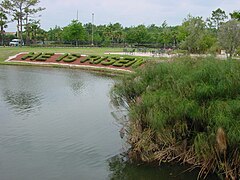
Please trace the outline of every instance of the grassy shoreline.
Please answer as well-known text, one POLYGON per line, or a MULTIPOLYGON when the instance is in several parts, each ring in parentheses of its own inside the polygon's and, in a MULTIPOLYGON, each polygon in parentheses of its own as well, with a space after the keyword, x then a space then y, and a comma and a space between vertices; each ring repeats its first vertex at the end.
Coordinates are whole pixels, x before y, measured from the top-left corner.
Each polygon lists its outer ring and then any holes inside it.
POLYGON ((178 61, 170 63, 153 64, 136 73, 124 78, 123 82, 115 86, 113 90, 113 95, 118 99, 123 99, 129 102, 130 108, 130 122, 128 131, 129 133, 128 141, 131 146, 129 153, 131 159, 140 160, 146 163, 158 161, 160 163, 176 161, 189 164, 194 168, 201 167, 199 177, 205 177, 209 173, 214 172, 227 179, 238 179, 240 175, 240 123, 239 119, 240 115, 240 62, 232 60, 228 61, 223 61, 207 58, 208 59, 196 60, 178 61))

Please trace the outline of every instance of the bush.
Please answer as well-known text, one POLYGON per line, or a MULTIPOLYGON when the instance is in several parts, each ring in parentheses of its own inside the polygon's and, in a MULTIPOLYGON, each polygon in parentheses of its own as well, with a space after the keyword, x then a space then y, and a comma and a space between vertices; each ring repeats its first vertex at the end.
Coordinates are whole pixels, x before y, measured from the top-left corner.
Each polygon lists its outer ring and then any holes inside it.
POLYGON ((137 60, 133 60, 135 61, 130 61, 123 66, 128 67, 129 67, 133 65, 133 64, 137 62, 137 60))
POLYGON ((94 64, 98 64, 105 60, 109 59, 108 58, 107 56, 97 59, 96 58, 93 62, 94 64))
POLYGON ((50 58, 50 57, 54 55, 54 53, 43 53, 35 59, 37 60, 35 61, 45 61, 50 58))
POLYGON ((91 59, 87 56, 79 62, 84 63, 90 60, 91 59))
POLYGON ((125 66, 123 65, 129 62, 128 60, 120 60, 116 61, 113 65, 113 66, 120 67, 125 66))
POLYGON ((143 65, 145 61, 143 59, 139 59, 131 66, 134 68, 136 68, 142 65, 142 63, 143 65))
POLYGON ((42 53, 35 53, 37 54, 34 53, 32 57, 31 56, 30 60, 34 60, 38 57, 42 55, 42 53))
POLYGON ((132 61, 137 59, 133 57, 132 57, 125 57, 124 60, 129 60, 132 61))
POLYGON ((66 62, 73 62, 77 60, 77 57, 76 56, 68 55, 67 57, 63 58, 63 61, 66 62))
POLYGON ((127 77, 113 89, 114 94, 123 99, 127 99, 130 104, 130 117, 131 121, 130 136, 133 152, 143 157, 142 160, 163 160, 170 161, 177 158, 183 161, 187 159, 191 159, 190 163, 194 165, 201 165, 202 168, 201 173, 216 170, 221 173, 224 172, 226 177, 237 178, 240 174, 240 154, 239 150, 240 144, 240 62, 236 61, 222 61, 211 59, 181 61, 170 63, 151 64, 137 71, 137 73, 127 77), (143 151, 145 147, 142 141, 144 133, 148 132, 151 130, 148 141, 155 150, 143 151), (166 159, 164 159, 164 153, 166 153, 166 159))
POLYGON ((25 55, 20 59, 25 60, 33 56, 34 54, 34 52, 29 52, 29 53, 25 55))
POLYGON ((69 55, 67 54, 69 53, 66 53, 62 55, 58 58, 55 60, 59 62, 60 61, 69 55))
POLYGON ((101 64, 107 66, 111 65, 116 62, 116 60, 109 58, 111 59, 106 59, 106 60, 101 62, 101 64))

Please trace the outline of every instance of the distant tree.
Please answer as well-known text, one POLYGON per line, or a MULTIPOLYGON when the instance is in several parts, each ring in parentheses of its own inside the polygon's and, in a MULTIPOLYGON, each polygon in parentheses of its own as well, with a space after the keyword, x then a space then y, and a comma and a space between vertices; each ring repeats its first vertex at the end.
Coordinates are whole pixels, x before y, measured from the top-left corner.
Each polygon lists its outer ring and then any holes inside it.
POLYGON ((143 44, 147 42, 149 38, 149 32, 148 32, 146 27, 144 25, 140 25, 136 27, 132 27, 128 29, 126 36, 126 40, 127 42, 132 44, 135 43, 139 44, 143 44))
POLYGON ((207 19, 208 25, 211 28, 219 29, 221 23, 222 23, 228 18, 225 12, 226 11, 224 11, 219 8, 214 11, 212 11, 212 13, 211 17, 207 19))
POLYGON ((13 20, 17 21, 17 26, 18 36, 22 41, 23 39, 23 32, 24 20, 28 19, 29 15, 32 15, 36 13, 45 9, 45 8, 40 7, 36 7, 40 2, 40 0, 3 0, 0 4, 0 5, 9 15, 13 16, 13 20))
POLYGON ((47 33, 47 39, 50 41, 58 41, 58 42, 62 41, 63 37, 62 36, 63 29, 61 27, 57 26, 53 27, 55 28, 50 28, 50 29, 47 33))
POLYGON ((147 27, 147 30, 149 34, 149 40, 148 38, 149 43, 152 43, 157 44, 161 43, 160 40, 161 42, 160 33, 161 31, 159 27, 154 24, 151 24, 151 25, 147 27))
POLYGON ((182 31, 185 37, 184 41, 182 41, 181 47, 184 49, 188 50, 191 53, 198 53, 202 51, 202 46, 201 48, 203 37, 204 39, 205 28, 206 24, 205 23, 202 19, 202 17, 194 17, 190 15, 188 15, 188 17, 183 22, 181 31, 182 31))
POLYGON ((231 19, 234 19, 240 21, 240 11, 235 11, 232 13, 230 13, 231 19))
POLYGON ((119 23, 112 24, 110 23, 111 24, 107 25, 104 31, 104 34, 110 38, 112 44, 113 43, 118 43, 122 42, 124 37, 123 28, 121 24, 119 23))
POLYGON ((29 23, 28 28, 29 28, 27 32, 29 37, 28 37, 31 42, 31 43, 35 44, 38 41, 42 41, 44 44, 45 39, 47 36, 47 32, 45 30, 41 29, 40 25, 40 21, 31 21, 31 23, 29 23))
POLYGON ((92 42, 92 31, 93 33, 93 39, 96 44, 95 40, 96 41, 95 37, 97 29, 97 26, 91 23, 86 23, 88 24, 84 24, 83 27, 84 28, 86 33, 85 40, 88 44, 91 44, 92 42))
POLYGON ((4 43, 4 33, 5 33, 4 29, 7 28, 7 17, 3 10, 0 9, 0 24, 1 38, 1 44, 3 47, 4 43))
POLYGON ((164 49, 167 45, 168 45, 172 43, 173 43, 174 39, 174 37, 172 33, 173 33, 170 27, 168 26, 166 21, 164 21, 161 26, 161 34, 160 32, 161 41, 163 44, 164 49))
POLYGON ((231 20, 221 25, 219 30, 218 37, 218 41, 221 47, 226 50, 227 54, 229 54, 230 59, 234 53, 236 49, 240 44, 240 22, 236 20, 231 20))
POLYGON ((63 28, 63 39, 67 41, 75 42, 75 44, 77 47, 80 41, 84 41, 85 37, 85 30, 82 25, 78 20, 72 20, 71 24, 70 24, 67 26, 63 28))

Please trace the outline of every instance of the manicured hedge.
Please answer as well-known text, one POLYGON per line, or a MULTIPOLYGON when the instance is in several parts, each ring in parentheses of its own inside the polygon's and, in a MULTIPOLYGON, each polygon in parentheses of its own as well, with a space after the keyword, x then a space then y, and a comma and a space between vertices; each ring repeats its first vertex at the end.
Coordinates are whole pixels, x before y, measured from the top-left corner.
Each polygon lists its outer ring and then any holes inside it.
POLYGON ((120 67, 125 66, 123 65, 129 62, 128 60, 121 59, 123 60, 119 60, 114 63, 113 62, 113 66, 120 67))
POLYGON ((50 58, 52 58, 50 57, 54 55, 54 53, 44 53, 42 54, 35 59, 37 61, 45 61, 50 58))
POLYGON ((34 54, 34 52, 28 52, 30 53, 25 55, 20 59, 25 60, 33 56, 34 54))
POLYGON ((116 60, 109 58, 111 59, 107 59, 101 62, 102 65, 108 66, 113 64, 113 62, 114 64, 116 60))
POLYGON ((59 62, 60 61, 69 55, 67 54, 69 53, 66 53, 62 55, 58 58, 55 60, 59 62))
MULTIPOLYGON (((142 59, 137 58, 133 57, 125 57, 115 56, 111 57, 105 56, 91 55, 87 56, 84 58, 82 58, 81 54, 77 53, 64 53, 66 54, 59 55, 55 61, 58 62, 63 61, 69 63, 73 62, 80 58, 81 58, 80 63, 84 63, 88 62, 90 64, 100 64, 105 66, 109 66, 111 65, 117 67, 136 67, 140 66, 146 62, 142 59)), ((28 59, 32 61, 34 60, 39 61, 46 61, 54 55, 54 53, 39 53, 29 52, 29 53, 25 55, 20 59, 22 60, 26 60, 28 59)))

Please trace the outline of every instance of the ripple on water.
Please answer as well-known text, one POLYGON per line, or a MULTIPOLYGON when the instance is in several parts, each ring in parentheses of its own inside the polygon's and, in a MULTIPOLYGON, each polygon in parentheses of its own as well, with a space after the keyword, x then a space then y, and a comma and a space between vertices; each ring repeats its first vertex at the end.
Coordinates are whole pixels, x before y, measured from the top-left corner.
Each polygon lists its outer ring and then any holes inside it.
POLYGON ((41 107, 41 101, 43 98, 44 97, 40 94, 35 93, 31 92, 23 91, 17 91, 5 90, 3 93, 3 97, 5 102, 10 106, 10 108, 19 114, 28 114, 41 107))

